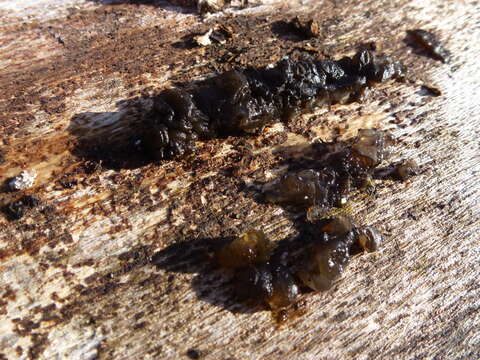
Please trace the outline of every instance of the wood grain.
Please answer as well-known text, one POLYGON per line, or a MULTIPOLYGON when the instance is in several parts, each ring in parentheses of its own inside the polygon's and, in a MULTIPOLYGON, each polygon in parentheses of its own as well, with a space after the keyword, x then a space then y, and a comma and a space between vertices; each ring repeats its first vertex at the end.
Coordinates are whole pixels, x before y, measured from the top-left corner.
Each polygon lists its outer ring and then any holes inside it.
POLYGON ((0 192, 1 206, 30 193, 43 203, 15 222, 0 214, 0 359, 178 359, 198 356, 207 359, 480 359, 479 263, 480 175, 479 139, 480 131, 480 6, 477 1, 335 1, 270 2, 200 18, 193 9, 175 7, 161 1, 42 1, 0 1, 0 89, 0 183, 24 169, 36 169, 38 176, 35 187, 20 193, 0 192), (277 241, 286 241, 296 235, 296 215, 276 206, 256 202, 255 187, 277 175, 309 149, 311 142, 355 135, 359 127, 386 129, 396 140, 392 159, 414 158, 423 172, 406 183, 380 182, 374 198, 356 195, 351 203, 356 220, 379 227, 388 237, 382 252, 354 258, 343 278, 331 291, 305 296, 306 314, 279 328, 266 311, 255 312, 234 300, 228 278, 212 266, 205 254, 213 241, 257 227, 277 241), (275 124, 256 137, 219 139, 200 144, 197 154, 189 159, 152 164, 129 153, 128 143, 138 132, 151 95, 172 84, 191 81, 234 66, 267 65, 287 55, 296 58, 309 55, 338 57, 352 53, 360 43, 374 41, 378 49, 402 60, 410 69, 409 81, 376 87, 367 101, 300 116, 288 125, 275 124), (413 50, 405 39, 407 29, 420 28, 434 31, 453 55, 450 64, 443 64, 413 50), (236 32, 231 41, 206 48, 192 47, 187 40, 217 23, 230 25, 236 32), (305 40, 285 30, 284 22, 297 14, 310 15, 321 22, 321 37, 305 40), (428 94, 420 87, 424 83, 432 84, 443 92, 438 98, 428 94))

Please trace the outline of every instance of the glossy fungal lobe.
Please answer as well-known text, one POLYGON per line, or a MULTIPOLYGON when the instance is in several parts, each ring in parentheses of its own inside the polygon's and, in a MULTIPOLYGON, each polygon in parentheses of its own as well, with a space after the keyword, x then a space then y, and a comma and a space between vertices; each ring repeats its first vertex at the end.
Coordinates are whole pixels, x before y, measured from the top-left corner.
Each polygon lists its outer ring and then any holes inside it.
POLYGON ((365 188, 371 184, 371 178, 375 168, 385 157, 385 133, 375 130, 360 130, 357 138, 350 143, 338 143, 326 148, 323 154, 311 168, 293 172, 289 172, 275 181, 271 188, 265 191, 265 198, 267 202, 304 207, 316 206, 328 208, 334 206, 341 206, 345 201, 347 194, 352 190, 365 188))
POLYGON ((250 231, 241 235, 221 248, 216 254, 220 266, 233 269, 237 268, 246 267, 257 264, 262 264, 268 262, 272 252, 273 246, 262 231, 254 230, 250 230, 250 231))
POLYGON ((399 162, 390 165, 386 167, 375 169, 374 173, 374 177, 380 179, 389 179, 401 181, 404 181, 413 176, 419 174, 420 169, 416 162, 412 160, 407 160, 399 162))
POLYGON ((384 56, 377 56, 365 48, 352 57, 345 57, 339 60, 308 60, 296 62, 286 58, 272 67, 235 69, 226 72, 191 86, 190 90, 174 89, 165 90, 153 99, 153 106, 146 118, 145 142, 148 150, 155 159, 159 160, 192 153, 195 149, 195 141, 199 139, 207 139, 224 136, 258 132, 263 127, 279 120, 288 121, 300 111, 338 103, 343 104, 359 100, 363 95, 366 87, 393 79, 402 79, 406 72, 402 65, 384 56))
POLYGON ((243 300, 253 301, 254 303, 266 305, 273 310, 280 309, 288 306, 294 302, 298 293, 298 287, 294 278, 289 269, 285 265, 270 262, 273 246, 268 240, 263 232, 256 230, 252 230, 241 235, 221 248, 216 255, 219 265, 224 268, 234 270, 234 284, 238 297, 243 300))
POLYGON ((341 275, 349 263, 352 254, 358 253, 358 249, 370 252, 378 250, 381 245, 382 237, 380 233, 371 227, 361 228, 356 225, 352 220, 344 216, 339 216, 312 224, 313 238, 311 246, 306 253, 304 262, 302 267, 298 273, 299 277, 304 284, 315 291, 323 291, 328 290, 341 275))
POLYGON ((237 295, 242 299, 252 300, 257 303, 261 303, 268 306, 271 310, 276 310, 284 308, 294 303, 299 292, 299 289, 293 276, 288 268, 280 264, 273 264, 267 263, 254 267, 249 267, 237 272, 235 279, 235 287, 237 295))
POLYGON ((374 252, 379 250, 383 242, 383 235, 374 228, 369 226, 361 229, 359 234, 357 238, 358 244, 361 249, 368 252, 374 252))

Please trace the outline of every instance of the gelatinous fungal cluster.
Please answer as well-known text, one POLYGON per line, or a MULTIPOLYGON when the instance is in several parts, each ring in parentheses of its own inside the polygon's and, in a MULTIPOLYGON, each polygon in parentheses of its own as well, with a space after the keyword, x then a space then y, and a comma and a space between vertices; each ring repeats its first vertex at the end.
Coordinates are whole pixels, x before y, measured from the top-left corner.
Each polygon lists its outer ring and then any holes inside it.
POLYGON ((303 249, 301 265, 294 271, 279 261, 271 257, 274 247, 262 231, 252 230, 238 237, 217 252, 217 261, 224 268, 234 270, 234 286, 239 299, 244 300, 265 306, 272 310, 280 322, 285 320, 286 309, 295 305, 302 288, 307 287, 315 291, 323 291, 329 289, 340 276, 347 265, 352 255, 365 251, 376 251, 381 245, 382 237, 377 231, 370 227, 359 227, 350 218, 343 216, 315 221, 309 224, 309 233, 310 243, 303 249))
POLYGON ((362 49, 352 57, 345 57, 338 60, 310 60, 295 62, 289 59, 284 59, 272 67, 236 69, 226 72, 197 84, 188 90, 173 88, 165 90, 153 99, 153 108, 147 116, 145 138, 146 147, 155 159, 160 160, 190 153, 195 150, 195 140, 257 132, 265 126, 280 120, 287 121, 299 111, 338 103, 343 104, 359 100, 367 87, 393 79, 402 79, 406 73, 403 66, 385 56, 377 56, 369 50, 362 49))
POLYGON ((310 168, 288 173, 276 180, 271 189, 265 192, 265 198, 268 202, 305 207, 315 206, 327 208, 334 206, 340 206, 345 203, 347 194, 356 189, 364 189, 371 186, 374 170, 385 157, 385 133, 374 130, 360 130, 358 136, 352 142, 344 144, 338 143, 324 145, 323 153, 315 163, 310 168))
POLYGON ((386 156, 385 144, 386 138, 385 133, 373 130, 360 130, 358 136, 348 143, 323 144, 323 153, 310 168, 288 173, 273 182, 273 187, 265 193, 265 200, 272 202, 295 207, 306 210, 301 237, 305 239, 300 250, 301 258, 294 270, 284 265, 290 263, 283 257, 272 257, 273 246, 262 232, 254 230, 242 235, 219 250, 216 255, 219 266, 235 270, 235 287, 240 298, 264 304, 278 315, 277 320, 285 320, 286 309, 294 305, 302 288, 309 288, 315 291, 327 291, 340 276, 350 261, 351 256, 363 252, 372 252, 379 249, 383 241, 382 235, 371 226, 360 226, 339 211, 335 215, 330 208, 342 206, 349 192, 356 189, 363 189, 373 186, 373 178, 384 179, 403 180, 418 173, 418 168, 413 161, 399 162, 383 168, 376 168, 386 156))
POLYGON ((310 232, 313 239, 306 252, 306 256, 303 267, 299 270, 298 275, 302 282, 310 288, 316 291, 321 291, 328 290, 343 271, 348 264, 350 257, 363 251, 370 252, 378 250, 382 244, 383 238, 379 232, 371 227, 359 227, 352 220, 345 216, 340 216, 325 220, 319 220, 312 223, 310 232))
POLYGON ((247 299, 262 302, 274 310, 286 307, 294 301, 298 293, 298 288, 292 274, 287 267, 279 263, 274 263, 270 261, 273 249, 273 244, 268 240, 263 232, 256 230, 251 230, 235 239, 230 243, 226 245, 217 252, 217 258, 218 262, 222 267, 234 270, 237 294, 242 299, 247 299))
POLYGON ((320 144, 322 148, 317 160, 308 168, 297 171, 289 172, 273 182, 265 192, 264 197, 267 202, 307 208, 312 206, 325 209, 342 206, 346 203, 348 194, 354 190, 373 190, 373 179, 388 179, 402 181, 418 173, 418 166, 413 160, 401 161, 379 169, 378 165, 387 158, 388 153, 386 149, 388 141, 384 132, 373 129, 359 130, 358 136, 349 142, 344 143, 320 144))

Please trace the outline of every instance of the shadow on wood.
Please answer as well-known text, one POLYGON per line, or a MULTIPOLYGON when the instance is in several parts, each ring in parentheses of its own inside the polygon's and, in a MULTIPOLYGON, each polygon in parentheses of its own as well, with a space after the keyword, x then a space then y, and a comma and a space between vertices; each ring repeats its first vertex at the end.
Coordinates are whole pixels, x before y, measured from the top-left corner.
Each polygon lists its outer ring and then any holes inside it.
POLYGON ((122 169, 135 169, 146 165, 152 161, 142 146, 142 126, 135 117, 131 118, 128 113, 119 111, 120 112, 91 112, 79 113, 73 117, 67 130, 76 137, 77 141, 72 153, 81 159, 87 161, 91 161, 100 165, 104 168, 117 170, 122 169))
POLYGON ((219 307, 223 308, 233 313, 251 313, 262 310, 262 308, 250 306, 238 301, 232 282, 233 278, 233 274, 223 271, 216 264, 214 257, 214 252, 229 241, 234 237, 226 237, 224 238, 206 238, 185 240, 171 245, 164 249, 157 252, 151 257, 151 263, 158 268, 169 272, 178 273, 187 273, 198 274, 192 279, 191 286, 198 299, 219 307))
POLYGON ((271 26, 271 30, 276 37, 281 40, 287 41, 300 42, 309 38, 307 37, 295 28, 292 24, 288 22, 283 20, 272 22, 271 26))

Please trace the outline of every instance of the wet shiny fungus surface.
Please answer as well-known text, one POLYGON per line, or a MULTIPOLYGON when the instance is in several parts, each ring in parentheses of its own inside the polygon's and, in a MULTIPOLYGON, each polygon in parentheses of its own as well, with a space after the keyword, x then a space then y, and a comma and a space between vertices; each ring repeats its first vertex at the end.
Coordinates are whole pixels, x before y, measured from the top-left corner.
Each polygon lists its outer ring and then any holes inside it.
POLYGON ((408 160, 397 162, 385 167, 375 169, 374 173, 374 177, 378 179, 387 179, 403 181, 411 177, 420 173, 420 169, 414 160, 408 160))
POLYGON ((327 290, 338 280, 350 261, 351 256, 363 252, 373 252, 379 250, 383 242, 383 238, 382 234, 372 227, 368 226, 364 227, 357 224, 350 218, 346 216, 339 216, 315 221, 309 224, 309 230, 311 241, 305 253, 298 275, 303 284, 316 291, 323 291, 327 290))
MULTIPOLYGON (((350 261, 351 256, 363 252, 371 252, 379 249, 382 242, 382 235, 372 227, 360 227, 350 218, 346 216, 338 216, 305 223, 305 231, 302 236, 307 239, 306 246, 300 250, 301 260, 293 269, 270 256, 271 252, 251 250, 266 241, 263 232, 255 230, 240 236, 216 252, 219 265, 229 271, 234 271, 233 284, 237 298, 241 301, 272 310, 275 317, 279 323, 286 321, 297 305, 303 289, 309 288, 318 292, 327 290, 338 280, 350 261), (224 260, 239 258, 238 261, 224 260), (243 254, 254 254, 247 256, 243 254)), ((285 253, 283 259, 290 257, 290 253, 285 253)), ((272 251, 272 244, 268 247, 272 251)))
POLYGON ((280 257, 274 242, 270 242, 262 231, 253 230, 241 235, 216 252, 217 263, 223 268, 235 272, 233 277, 235 292, 240 300, 259 305, 271 310, 279 323, 286 322, 297 307, 303 290, 308 289, 318 292, 329 290, 341 277, 353 255, 380 250, 384 240, 382 234, 373 227, 360 225, 347 215, 348 211, 344 207, 350 193, 356 190, 370 191, 374 186, 374 180, 398 180, 403 181, 419 173, 419 168, 413 160, 405 160, 383 167, 378 166, 387 159, 392 141, 384 132, 373 129, 360 130, 355 138, 342 142, 323 143, 317 144, 313 158, 306 167, 301 165, 296 170, 288 172, 264 187, 263 198, 268 202, 303 210, 304 214, 297 223, 300 233, 300 248, 287 250, 283 249, 280 257))
POLYGON ((257 303, 262 303, 273 310, 281 309, 290 305, 295 301, 299 291, 296 281, 288 268, 285 265, 266 263, 258 266, 245 268, 238 272, 235 277, 235 286, 236 292, 239 298, 247 301, 252 300, 257 303))
POLYGON ((305 256, 302 268, 299 272, 299 277, 305 285, 316 291, 321 291, 328 290, 345 269, 350 259, 350 253, 358 236, 358 231, 351 220, 342 216, 325 221, 314 222, 311 227, 312 240, 309 250, 305 256))
POLYGON ((352 57, 345 57, 339 60, 308 60, 296 62, 286 58, 275 65, 263 68, 239 68, 231 70, 185 88, 168 89, 153 98, 153 108, 146 117, 146 129, 144 137, 147 148, 152 157, 158 160, 167 159, 191 153, 195 151, 195 141, 232 135, 251 134, 260 131, 264 126, 279 121, 288 121, 300 111, 335 104, 344 104, 359 100, 364 96, 364 92, 367 87, 393 79, 404 79, 406 69, 399 63, 385 56, 378 56, 369 50, 364 49, 359 51, 352 57))
MULTIPOLYGON (((310 168, 288 173, 276 180, 273 185, 265 191, 265 198, 267 202, 289 205, 307 207, 314 206, 325 207, 340 206, 346 202, 347 196, 352 190, 365 189, 372 186, 372 176, 376 167, 386 156, 385 145, 386 141, 384 132, 373 130, 360 130, 358 136, 350 142, 344 143, 336 143, 323 145, 318 158, 310 168)), ((411 172, 403 168, 400 173, 405 176, 411 172)), ((392 174, 398 170, 390 170, 392 174)))
POLYGON ((299 292, 297 283, 293 275, 288 267, 271 259, 273 249, 273 245, 268 240, 263 232, 258 230, 253 230, 241 235, 217 251, 216 256, 219 265, 223 268, 230 270, 234 270, 234 284, 236 295, 240 300, 259 305, 265 306, 272 310, 276 310, 284 308, 294 303, 299 292))
POLYGON ((262 231, 254 230, 250 230, 250 231, 241 235, 220 249, 217 253, 217 259, 220 265, 221 266, 227 268, 238 268, 250 266, 256 264, 266 263, 270 258, 273 246, 262 231))

